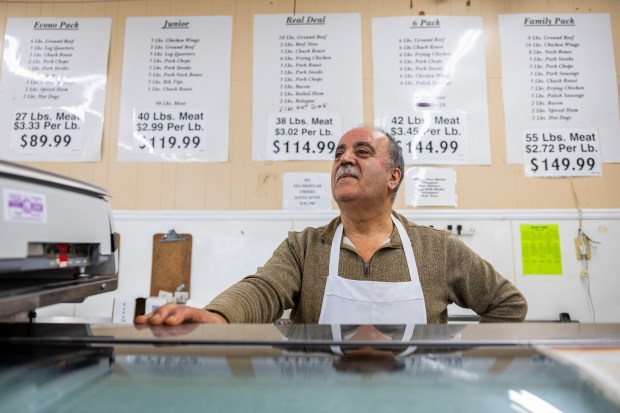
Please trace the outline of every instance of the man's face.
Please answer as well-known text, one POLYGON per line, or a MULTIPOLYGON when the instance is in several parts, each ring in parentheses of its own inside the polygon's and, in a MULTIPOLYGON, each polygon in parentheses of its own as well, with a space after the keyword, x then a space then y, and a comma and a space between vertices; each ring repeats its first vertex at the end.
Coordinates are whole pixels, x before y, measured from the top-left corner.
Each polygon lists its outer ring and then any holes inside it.
POLYGON ((383 201, 391 196, 391 193, 400 176, 394 177, 394 170, 388 170, 389 157, 388 152, 389 142, 387 137, 382 133, 371 128, 355 128, 344 134, 337 145, 332 171, 332 191, 334 198, 338 203, 358 200, 383 201))

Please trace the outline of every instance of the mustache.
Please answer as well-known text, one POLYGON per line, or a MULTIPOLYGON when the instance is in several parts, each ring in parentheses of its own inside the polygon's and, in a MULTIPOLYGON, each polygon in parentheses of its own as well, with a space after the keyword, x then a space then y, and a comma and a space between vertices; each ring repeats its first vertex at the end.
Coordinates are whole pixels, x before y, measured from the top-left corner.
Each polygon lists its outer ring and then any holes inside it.
POLYGON ((357 166, 351 165, 341 165, 337 171, 336 176, 336 181, 338 181, 342 175, 346 175, 345 174, 353 176, 356 178, 360 177, 359 176, 359 170, 357 166))

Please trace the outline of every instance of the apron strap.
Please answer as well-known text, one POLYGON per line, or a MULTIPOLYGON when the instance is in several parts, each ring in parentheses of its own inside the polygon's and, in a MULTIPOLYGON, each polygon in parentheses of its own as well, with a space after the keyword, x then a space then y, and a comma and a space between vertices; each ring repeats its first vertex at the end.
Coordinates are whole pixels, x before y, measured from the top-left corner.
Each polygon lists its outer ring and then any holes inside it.
POLYGON ((335 232, 332 242, 330 255, 329 270, 328 276, 338 276, 338 270, 340 251, 343 233, 343 226, 341 222, 335 232))
MULTIPOLYGON (((408 267, 411 281, 419 278, 412 247, 405 229, 401 222, 391 215, 392 220, 400 236, 408 267)), ((343 234, 343 226, 341 222, 335 231, 331 246, 329 268, 329 276, 333 275, 338 276, 338 269, 340 250, 343 234)))
MULTIPOLYGON (((331 326, 332 334, 332 338, 336 341, 342 341, 342 338, 341 325, 337 324, 332 324, 331 326)), ((333 345, 329 347, 333 353, 341 356, 344 355, 344 354, 340 346, 333 345)))

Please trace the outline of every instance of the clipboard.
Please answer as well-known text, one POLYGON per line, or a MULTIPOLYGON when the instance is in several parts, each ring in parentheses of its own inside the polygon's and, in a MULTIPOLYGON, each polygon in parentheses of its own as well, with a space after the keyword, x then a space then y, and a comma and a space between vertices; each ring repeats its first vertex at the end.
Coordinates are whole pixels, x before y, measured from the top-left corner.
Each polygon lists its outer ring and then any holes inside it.
POLYGON ((153 239, 152 271, 151 275, 150 296, 157 297, 160 291, 166 291, 172 293, 179 291, 190 292, 191 276, 192 234, 178 234, 172 229, 166 234, 160 233, 154 234, 153 239))

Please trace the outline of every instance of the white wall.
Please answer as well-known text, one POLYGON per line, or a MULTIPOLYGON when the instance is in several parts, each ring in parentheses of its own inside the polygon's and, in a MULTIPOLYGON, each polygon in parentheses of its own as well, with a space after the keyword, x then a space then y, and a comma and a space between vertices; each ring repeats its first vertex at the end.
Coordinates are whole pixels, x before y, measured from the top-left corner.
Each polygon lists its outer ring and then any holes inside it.
MULTIPOLYGON (((617 257, 620 253, 620 210, 584 210, 582 228, 595 242, 589 266, 591 296, 595 311, 595 318, 588 301, 586 278, 579 275, 583 262, 576 260, 573 239, 577 236, 578 212, 570 210, 419 210, 400 211, 415 222, 440 228, 461 224, 464 241, 522 290, 529 302, 528 320, 557 320, 560 312, 568 312, 573 320, 584 322, 620 322, 620 303, 615 299, 620 290, 620 274, 617 257), (559 224, 563 274, 559 276, 523 276, 521 268, 520 224, 559 224)), ((53 316, 65 316, 89 319, 93 321, 108 321, 111 317, 114 298, 134 298, 148 295, 150 288, 152 238, 154 233, 165 233, 172 229, 179 233, 191 233, 193 237, 191 296, 197 303, 206 303, 228 286, 247 275, 252 273, 268 259, 275 248, 286 236, 288 231, 324 224, 336 215, 338 211, 308 212, 264 211, 114 211, 116 229, 121 235, 119 286, 117 291, 87 298, 84 303, 55 305, 37 310, 41 320, 53 316)), ((452 314, 469 313, 453 305, 450 309, 452 314)))

